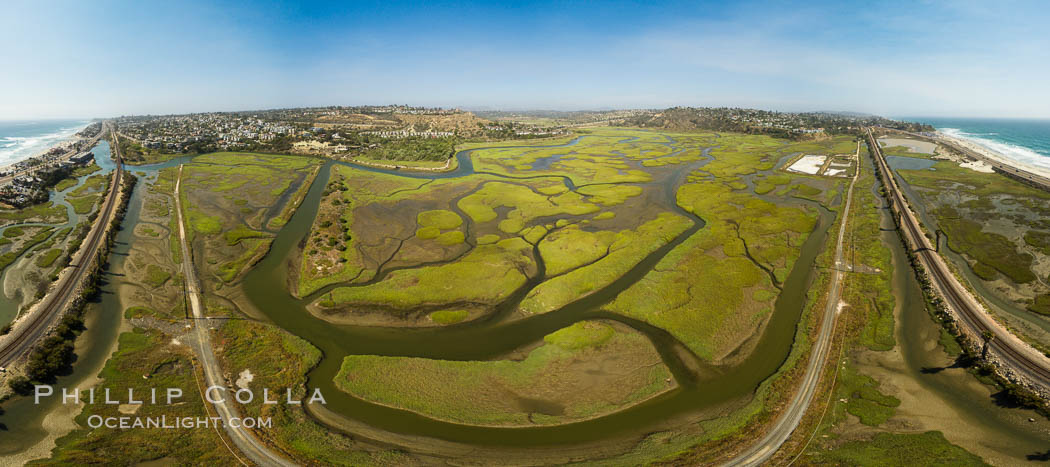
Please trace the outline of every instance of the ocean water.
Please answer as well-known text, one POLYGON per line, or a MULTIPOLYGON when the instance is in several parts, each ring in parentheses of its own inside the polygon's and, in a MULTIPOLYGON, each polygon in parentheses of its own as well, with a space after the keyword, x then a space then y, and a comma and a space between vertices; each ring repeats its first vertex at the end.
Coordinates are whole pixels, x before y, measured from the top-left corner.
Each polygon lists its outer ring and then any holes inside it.
POLYGON ((1050 120, 994 119, 957 119, 916 117, 906 119, 930 124, 943 133, 981 145, 1014 160, 1036 166, 1050 169, 1050 120))
POLYGON ((50 147, 69 138, 87 126, 91 122, 88 120, 27 120, 23 121, 0 121, 0 168, 33 156, 50 147))

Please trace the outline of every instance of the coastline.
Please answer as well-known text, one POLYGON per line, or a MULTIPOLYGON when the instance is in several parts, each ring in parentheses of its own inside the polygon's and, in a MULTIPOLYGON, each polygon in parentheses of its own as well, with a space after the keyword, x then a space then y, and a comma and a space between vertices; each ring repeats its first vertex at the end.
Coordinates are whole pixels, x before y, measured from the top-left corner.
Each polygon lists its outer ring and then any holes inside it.
POLYGON ((30 159, 41 157, 54 148, 66 146, 80 139, 77 135, 93 123, 93 120, 87 120, 82 123, 74 126, 72 130, 67 130, 69 134, 55 136, 57 132, 39 135, 37 138, 51 138, 54 140, 45 146, 30 154, 18 158, 9 162, 4 162, 0 157, 0 171, 5 171, 13 169, 17 164, 30 159))
POLYGON ((1000 164, 1010 166, 1046 178, 1050 178, 1050 168, 1046 168, 1034 165, 1008 157, 992 149, 977 143, 958 137, 949 135, 939 129, 936 133, 937 138, 957 145, 970 150, 1000 164))

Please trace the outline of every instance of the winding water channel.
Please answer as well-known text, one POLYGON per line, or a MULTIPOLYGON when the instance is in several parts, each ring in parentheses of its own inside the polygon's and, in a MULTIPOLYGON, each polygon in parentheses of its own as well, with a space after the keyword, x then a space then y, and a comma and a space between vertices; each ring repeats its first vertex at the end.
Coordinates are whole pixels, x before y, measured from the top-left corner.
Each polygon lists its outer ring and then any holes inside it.
MULTIPOLYGON (((93 176, 108 174, 114 167, 108 143, 103 141, 93 148, 94 158, 101 170, 90 174, 78 177, 75 184, 61 191, 51 191, 48 199, 56 205, 63 207, 66 212, 66 221, 57 223, 28 222, 11 224, 0 227, 0 237, 7 230, 14 227, 53 227, 49 240, 66 228, 73 228, 89 215, 85 214, 77 214, 71 203, 66 199, 69 194, 83 185, 87 179, 93 176)), ((0 327, 14 320, 21 306, 28 301, 24 295, 25 288, 9 280, 10 273, 24 266, 25 256, 36 247, 26 249, 17 259, 0 273, 0 285, 3 289, 0 293, 0 327)))
MULTIPOLYGON (((894 269, 892 286, 897 303, 896 334, 903 367, 888 366, 894 377, 908 378, 916 382, 921 391, 911 394, 930 408, 942 403, 949 408, 951 420, 939 420, 937 416, 946 416, 934 409, 927 428, 941 430, 952 440, 962 433, 975 439, 981 451, 974 451, 990 462, 1007 465, 1034 460, 1027 457, 1046 452, 1050 421, 1031 410, 1017 408, 996 397, 991 388, 980 383, 970 374, 956 365, 939 344, 941 328, 927 312, 921 290, 908 261, 886 201, 878 190, 880 185, 876 181, 870 188, 881 206, 882 243, 891 250, 894 269)), ((963 445, 973 451, 974 445, 963 445)))
MULTIPOLYGON (((539 281, 543 270, 542 258, 536 255, 540 273, 498 307, 490 317, 463 324, 438 328, 396 328, 337 325, 314 317, 305 310, 306 300, 297 299, 287 292, 289 264, 296 264, 297 245, 309 232, 334 162, 325 163, 299 209, 277 236, 268 255, 243 280, 242 287, 255 306, 279 326, 307 340, 322 350, 325 359, 309 374, 309 386, 321 389, 327 400, 326 411, 382 430, 481 445, 506 446, 535 446, 593 441, 627 433, 644 433, 657 427, 663 421, 747 396, 780 367, 790 351, 813 273, 812 267, 827 238, 827 233, 834 220, 834 212, 821 208, 818 224, 806 241, 778 299, 771 320, 752 353, 741 363, 732 367, 705 367, 698 373, 692 355, 666 331, 636 320, 603 311, 599 308, 648 273, 668 253, 705 225, 703 220, 678 207, 674 195, 687 174, 710 159, 682 168, 661 182, 661 207, 693 220, 693 226, 634 266, 628 273, 607 286, 560 309, 516 321, 502 320, 539 281), (517 428, 480 427, 438 421, 411 412, 365 402, 341 391, 332 383, 344 356, 354 354, 421 357, 460 360, 481 360, 494 358, 537 341, 549 333, 585 319, 607 319, 620 321, 649 337, 680 384, 678 388, 617 413, 586 421, 556 426, 517 428)), ((346 164, 360 169, 418 178, 443 178, 475 175, 470 149, 456 154, 459 164, 456 171, 438 174, 400 172, 346 164)), ((547 147, 566 147, 577 143, 578 139, 566 144, 547 147)), ((567 177, 562 177, 571 190, 575 188, 567 177)))
MULTIPOLYGON (((316 318, 305 309, 305 301, 288 293, 288 269, 297 265, 297 245, 309 232, 334 161, 324 163, 301 205, 275 238, 269 254, 246 275, 241 286, 256 308, 281 327, 321 348, 325 358, 308 374, 308 386, 321 389, 328 401, 322 422, 338 430, 365 425, 388 432, 495 447, 508 446, 529 447, 568 443, 576 444, 654 432, 667 421, 748 396, 782 365, 791 349, 808 290, 814 278, 814 266, 836 214, 815 202, 792 200, 819 209, 819 219, 788 276, 766 329, 747 358, 733 367, 696 367, 691 354, 663 329, 598 309, 647 273, 668 252, 704 226, 704 221, 676 206, 675 193, 686 173, 706 163, 706 159, 662 180, 661 207, 691 218, 695 224, 667 245, 651 254, 618 280, 595 293, 555 311, 516 321, 502 320, 537 280, 532 280, 485 319, 439 328, 392 328, 337 325, 316 318), (625 410, 593 420, 557 426, 518 428, 478 427, 438 421, 414 413, 365 402, 338 390, 332 382, 346 354, 365 354, 471 360, 493 358, 541 339, 545 335, 584 319, 608 319, 622 322, 649 337, 678 381, 680 387, 625 410)), ((968 420, 980 420, 1001 438, 1019 439, 1013 447, 1026 450, 1038 444, 1029 430, 1018 430, 1015 422, 990 417, 995 408, 985 395, 967 389, 973 381, 942 374, 928 374, 920 370, 932 364, 927 349, 935 325, 917 304, 914 279, 898 264, 894 285, 900 299, 905 300, 897 330, 910 368, 929 390, 951 401, 968 420)), ((138 223, 144 189, 160 169, 191 160, 188 156, 164 163, 129 169, 144 181, 135 189, 110 259, 101 299, 87 309, 88 329, 77 344, 78 360, 71 375, 59 377, 58 386, 75 386, 91 380, 114 350, 124 308, 116 291, 123 282, 123 262, 134 239, 133 228, 138 223)), ((52 400, 36 405, 24 397, 4 404, 5 413, 0 415, 0 456, 22 452, 48 436, 42 425, 49 413, 69 417, 52 400)), ((461 177, 476 174, 469 150, 457 153, 458 167, 449 173, 422 173, 388 170, 348 164, 357 169, 423 179, 461 177)), ((105 168, 113 166, 109 160, 98 162, 105 168)), ((568 178, 563 177, 570 189, 576 189, 568 178)), ((541 271, 543 259, 536 255, 541 271)))
MULTIPOLYGON (((1040 329, 1044 332, 1050 332, 1050 318, 1032 313, 1016 303, 1006 299, 999 293, 994 290, 990 283, 983 280, 974 273, 972 264, 963 254, 956 251, 949 246, 947 241, 942 241, 941 254, 949 259, 967 283, 971 287, 978 293, 986 304, 992 308, 993 313, 1001 315, 1007 314, 1029 326, 1040 329)), ((894 172, 895 178, 907 197, 913 200, 926 200, 915 187, 911 186, 897 170, 923 170, 930 169, 935 161, 901 156, 891 156, 886 159, 894 172)), ((912 205, 920 220, 931 231, 940 228, 935 215, 930 214, 926 204, 921 202, 917 202, 912 205)))
MULTIPOLYGON (((71 388, 78 387, 85 388, 94 384, 94 379, 112 353, 116 350, 118 334, 121 330, 124 307, 119 295, 119 289, 124 283, 124 263, 134 241, 134 227, 138 222, 143 202, 144 190, 154 181, 159 170, 189 161, 193 157, 187 156, 160 164, 137 167, 125 166, 126 170, 139 177, 140 183, 132 193, 125 215, 115 239, 102 280, 100 297, 86 306, 84 315, 86 329, 77 340, 75 345, 76 361, 70 374, 59 376, 54 383, 55 387, 71 388)), ((71 420, 80 410, 76 405, 62 405, 59 398, 44 399, 37 405, 30 396, 3 403, 0 413, 0 457, 22 454, 31 449, 35 457, 47 457, 50 448, 43 441, 56 431, 62 433, 73 428, 71 420)), ((102 141, 92 151, 95 155, 95 161, 103 170, 97 173, 108 173, 115 168, 107 142, 102 141)))

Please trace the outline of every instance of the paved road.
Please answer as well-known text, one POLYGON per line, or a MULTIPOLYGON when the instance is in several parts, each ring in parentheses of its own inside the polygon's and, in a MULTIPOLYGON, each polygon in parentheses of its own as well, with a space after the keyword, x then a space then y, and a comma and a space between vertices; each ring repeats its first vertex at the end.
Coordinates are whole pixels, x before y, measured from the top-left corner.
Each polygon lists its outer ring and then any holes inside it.
MULTIPOLYGON (((37 167, 21 170, 6 176, 0 177, 0 186, 6 185, 11 182, 16 178, 35 171, 45 167, 42 165, 37 167)), ((91 150, 89 149, 86 151, 71 150, 60 156, 55 160, 58 162, 68 160, 77 155, 85 154, 91 150)), ((106 132, 107 126, 104 124, 98 134, 90 139, 91 143, 86 147, 93 148, 106 132)))
POLYGON ((71 266, 62 272, 56 284, 33 309, 28 317, 17 324, 8 335, 0 339, 0 366, 6 367, 32 349, 58 319, 76 296, 75 292, 86 274, 91 271, 87 266, 91 264, 103 244, 105 230, 115 216, 118 198, 123 178, 123 165, 118 154, 118 161, 106 199, 95 222, 80 248, 72 259, 71 266))
POLYGON ((930 137, 900 130, 894 130, 894 131, 924 140, 949 147, 973 159, 984 162, 993 167, 997 170, 1004 173, 1033 184, 1045 190, 1050 191, 1050 178, 1021 169, 984 156, 985 155, 958 144, 951 140, 941 137, 930 137))
POLYGON ((813 347, 803 380, 794 398, 766 435, 757 443, 735 458, 726 463, 727 466, 759 466, 769 460, 797 428, 803 416, 808 409, 818 388, 818 384, 830 351, 834 328, 838 313, 838 306, 843 275, 843 249, 848 217, 850 211, 854 186, 860 174, 859 145, 858 141, 857 158, 857 170, 849 186, 843 212, 843 220, 840 225, 835 254, 836 267, 832 269, 832 274, 829 292, 819 333, 813 347))
MULTIPOLYGON (((199 359, 202 365, 207 387, 226 387, 221 369, 214 355, 210 341, 209 322, 204 313, 199 284, 195 271, 187 240, 181 206, 180 193, 182 166, 180 165, 174 191, 175 207, 177 214, 183 273, 186 284, 186 289, 194 319, 195 333, 199 359)), ((228 420, 239 417, 231 402, 232 392, 225 391, 222 401, 213 404, 223 423, 224 429, 237 448, 254 463, 265 466, 291 466, 295 465, 272 451, 253 436, 245 427, 232 427, 228 420)))
POLYGON ((1028 380, 1050 391, 1050 359, 1027 344, 1002 326, 990 316, 983 306, 961 283, 950 270, 942 257, 935 252, 929 238, 922 231, 920 222, 907 206, 906 201, 869 128, 868 136, 878 167, 883 174, 894 211, 900 213, 903 231, 910 244, 914 247, 921 263, 928 273, 933 286, 957 316, 970 335, 980 342, 983 331, 988 331, 994 335, 989 351, 997 356, 1009 369, 1025 375, 1028 380))

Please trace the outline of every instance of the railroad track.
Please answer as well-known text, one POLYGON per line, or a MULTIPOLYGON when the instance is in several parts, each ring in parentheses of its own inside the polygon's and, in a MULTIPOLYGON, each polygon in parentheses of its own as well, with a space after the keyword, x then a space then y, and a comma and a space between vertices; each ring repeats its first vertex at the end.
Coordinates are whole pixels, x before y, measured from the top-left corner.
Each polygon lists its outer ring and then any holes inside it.
MULTIPOLYGON (((1019 367, 1031 376, 1042 381, 1050 381, 1050 369, 1045 368, 1027 358, 1025 354, 1009 345, 1000 344, 1000 340, 996 339, 989 343, 990 347, 998 352, 1013 363, 1015 367, 1019 367)), ((965 300, 956 290, 948 288, 944 295, 952 308, 958 310, 968 309, 964 306, 965 300)), ((960 313, 961 319, 965 321, 967 326, 980 332, 987 331, 995 332, 989 327, 984 325, 982 321, 975 318, 972 313, 960 313)), ((940 268, 932 268, 932 273, 938 276, 936 281, 943 283, 949 280, 940 268)), ((931 253, 924 250, 924 254, 931 253)))
POLYGON ((900 217, 900 222, 925 267, 931 276, 931 280, 952 309, 956 311, 961 321, 978 336, 988 332, 995 338, 988 343, 990 352, 994 352, 1007 363, 1010 368, 1027 375, 1033 381, 1050 390, 1050 360, 1025 344, 993 320, 977 302, 964 289, 931 246, 928 239, 922 231, 917 220, 909 211, 904 197, 870 129, 867 130, 868 141, 880 170, 884 176, 884 183, 891 197, 891 205, 896 204, 900 217))
POLYGON ((117 165, 109 192, 94 225, 88 234, 74 258, 76 262, 70 266, 71 270, 60 278, 56 288, 45 296, 40 306, 28 319, 28 321, 12 329, 13 335, 1 344, 0 353, 0 366, 5 367, 22 356, 31 349, 63 312, 70 302, 82 279, 103 241, 106 228, 111 221, 116 205, 116 200, 120 192, 123 173, 122 159, 119 153, 119 144, 117 144, 117 165))

